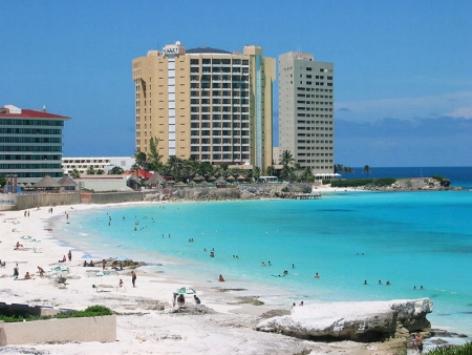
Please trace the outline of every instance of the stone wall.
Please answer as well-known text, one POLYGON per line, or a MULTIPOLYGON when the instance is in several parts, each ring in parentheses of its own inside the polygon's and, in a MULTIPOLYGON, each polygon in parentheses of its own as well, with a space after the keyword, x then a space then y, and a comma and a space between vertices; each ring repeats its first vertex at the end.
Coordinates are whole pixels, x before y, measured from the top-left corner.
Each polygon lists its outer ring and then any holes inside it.
POLYGON ((32 193, 18 194, 16 198, 16 209, 21 210, 38 207, 45 206, 67 205, 80 203, 80 196, 79 192, 68 192, 48 193, 41 192, 37 193, 32 193))
POLYGON ((131 191, 129 192, 110 192, 98 193, 82 192, 80 195, 80 201, 78 202, 85 203, 102 204, 127 202, 144 201, 145 192, 131 191))
POLYGON ((116 315, 108 316, 71 318, 59 319, 55 318, 46 320, 41 320, 22 322, 6 323, 0 322, 0 346, 19 344, 48 343, 61 342, 84 342, 88 341, 111 342, 116 340, 116 315))

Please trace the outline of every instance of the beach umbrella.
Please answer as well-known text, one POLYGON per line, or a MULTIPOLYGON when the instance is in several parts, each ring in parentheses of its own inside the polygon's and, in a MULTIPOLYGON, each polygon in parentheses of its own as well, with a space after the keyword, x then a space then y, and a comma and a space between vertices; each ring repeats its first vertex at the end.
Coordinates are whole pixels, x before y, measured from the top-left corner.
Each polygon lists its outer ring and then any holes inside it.
POLYGON ((236 179, 231 175, 230 175, 225 179, 228 181, 233 181, 236 179))
POLYGON ((206 181, 213 182, 216 180, 215 176, 210 176, 206 179, 208 180, 206 181))
POLYGON ((196 294, 196 292, 194 288, 186 287, 180 287, 175 293, 180 295, 189 295, 196 294))
POLYGON ((242 175, 239 175, 237 178, 238 181, 245 181, 246 179, 246 177, 242 175))

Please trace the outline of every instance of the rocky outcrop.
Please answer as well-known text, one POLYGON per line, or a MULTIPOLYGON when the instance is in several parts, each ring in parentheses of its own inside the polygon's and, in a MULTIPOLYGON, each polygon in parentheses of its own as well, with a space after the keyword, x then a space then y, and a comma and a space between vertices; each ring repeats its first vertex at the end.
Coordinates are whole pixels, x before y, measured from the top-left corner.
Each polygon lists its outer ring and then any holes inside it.
POLYGON ((339 340, 372 341, 382 340, 394 336, 398 329, 405 329, 409 331, 428 330, 431 325, 425 316, 432 311, 432 302, 428 299, 419 299, 415 300, 380 301, 366 302, 343 302, 323 303, 294 307, 289 315, 274 317, 267 319, 262 319, 255 328, 260 331, 280 333, 298 338, 318 340, 339 340))
POLYGON ((242 199, 246 200, 251 199, 268 198, 272 198, 277 196, 286 184, 249 184, 247 185, 236 185, 229 187, 222 188, 212 187, 201 187, 197 186, 193 187, 169 187, 146 193, 144 197, 144 201, 155 201, 178 200, 196 201, 221 200, 242 199))

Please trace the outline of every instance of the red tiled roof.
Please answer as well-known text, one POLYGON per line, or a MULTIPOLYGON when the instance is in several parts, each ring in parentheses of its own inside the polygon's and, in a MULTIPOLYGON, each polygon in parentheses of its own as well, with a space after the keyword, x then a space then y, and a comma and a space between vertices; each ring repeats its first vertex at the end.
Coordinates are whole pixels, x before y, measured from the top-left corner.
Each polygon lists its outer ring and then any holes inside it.
POLYGON ((29 109, 22 109, 21 114, 11 113, 7 110, 4 109, 0 107, 0 118, 39 118, 62 119, 68 119, 71 117, 51 113, 42 111, 38 111, 29 109))

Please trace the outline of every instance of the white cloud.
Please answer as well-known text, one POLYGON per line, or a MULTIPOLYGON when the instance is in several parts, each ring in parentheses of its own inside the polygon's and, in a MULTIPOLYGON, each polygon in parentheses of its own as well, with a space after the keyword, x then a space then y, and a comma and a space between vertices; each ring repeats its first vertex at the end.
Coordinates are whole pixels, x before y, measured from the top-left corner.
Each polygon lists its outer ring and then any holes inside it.
POLYGON ((448 116, 456 118, 472 119, 472 106, 468 106, 470 107, 460 107, 455 109, 448 114, 448 116))
POLYGON ((371 100, 347 101, 337 103, 337 117, 343 119, 359 121, 373 121, 385 118, 392 117, 400 119, 413 120, 416 118, 421 118, 456 117, 472 118, 472 108, 470 104, 472 101, 472 91, 457 92, 427 96, 413 97, 388 98, 371 100))

